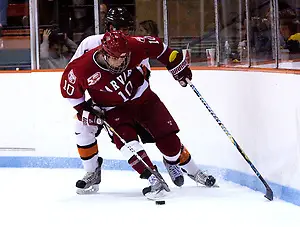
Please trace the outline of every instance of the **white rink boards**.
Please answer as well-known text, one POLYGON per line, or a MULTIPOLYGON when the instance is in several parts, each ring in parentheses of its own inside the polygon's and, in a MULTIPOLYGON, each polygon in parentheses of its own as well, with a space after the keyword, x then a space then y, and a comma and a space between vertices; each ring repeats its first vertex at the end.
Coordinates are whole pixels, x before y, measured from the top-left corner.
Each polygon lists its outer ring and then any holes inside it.
MULTIPOLYGON (((293 74, 254 72, 195 70, 193 74, 193 82, 202 95, 254 164, 273 189, 275 197, 300 205, 300 154, 299 150, 300 144, 300 77, 293 74)), ((5 110, 1 112, 0 125, 0 167, 80 168, 78 156, 74 139, 73 122, 74 111, 66 100, 62 99, 59 87, 61 72, 34 72, 30 73, 1 73, 0 82, 0 91, 1 103, 5 110)), ((189 87, 181 88, 168 72, 164 70, 153 70, 150 81, 152 89, 156 92, 165 103, 177 122, 181 130, 179 134, 182 142, 186 145, 198 164, 202 166, 217 169, 217 175, 227 180, 264 192, 264 188, 249 166, 194 93, 189 87)), ((99 139, 100 154, 107 162, 107 170, 118 170, 121 162, 125 160, 103 132, 99 139)), ((154 145, 145 146, 150 157, 156 161, 161 161, 161 155, 154 145)))

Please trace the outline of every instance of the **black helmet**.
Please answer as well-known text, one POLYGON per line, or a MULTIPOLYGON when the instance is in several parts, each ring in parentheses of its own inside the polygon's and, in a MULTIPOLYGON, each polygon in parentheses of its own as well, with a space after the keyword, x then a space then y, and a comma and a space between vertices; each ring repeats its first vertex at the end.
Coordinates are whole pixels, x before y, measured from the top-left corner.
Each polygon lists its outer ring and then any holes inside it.
POLYGON ((135 24, 132 15, 123 7, 114 7, 116 8, 111 8, 108 12, 105 19, 105 28, 108 32, 111 24, 115 29, 119 30, 121 28, 128 28, 128 30, 134 30, 135 28, 135 24))

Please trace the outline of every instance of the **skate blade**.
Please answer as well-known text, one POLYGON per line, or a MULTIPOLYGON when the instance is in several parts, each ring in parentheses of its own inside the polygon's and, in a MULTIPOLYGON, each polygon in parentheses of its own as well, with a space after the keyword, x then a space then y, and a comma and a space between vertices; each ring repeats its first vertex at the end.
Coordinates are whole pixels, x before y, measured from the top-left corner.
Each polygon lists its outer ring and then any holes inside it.
POLYGON ((197 182, 196 181, 196 185, 200 187, 211 188, 219 188, 219 185, 215 183, 214 185, 210 186, 208 186, 204 184, 197 182))
POLYGON ((165 190, 162 190, 158 192, 150 192, 146 194, 145 195, 146 198, 150 200, 157 201, 155 200, 160 200, 160 199, 168 197, 170 193, 169 192, 165 190))
POLYGON ((219 188, 219 185, 215 183, 213 186, 210 187, 214 188, 219 188))
POLYGON ((97 193, 99 189, 99 185, 93 185, 91 187, 84 189, 80 189, 79 187, 76 191, 76 193, 80 195, 93 194, 97 193))

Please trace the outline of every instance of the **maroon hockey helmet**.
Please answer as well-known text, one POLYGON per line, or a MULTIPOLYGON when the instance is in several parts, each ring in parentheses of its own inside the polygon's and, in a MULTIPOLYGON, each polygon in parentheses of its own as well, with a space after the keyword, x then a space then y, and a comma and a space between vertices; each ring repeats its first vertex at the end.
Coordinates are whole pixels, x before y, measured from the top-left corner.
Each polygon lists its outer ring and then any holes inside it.
POLYGON ((106 32, 103 37, 102 40, 102 51, 108 68, 111 72, 115 74, 123 72, 127 67, 130 61, 130 51, 128 47, 128 43, 127 36, 121 31, 113 31, 109 32, 106 32), (120 64, 121 65, 113 65, 112 60, 113 59, 117 59, 120 64))

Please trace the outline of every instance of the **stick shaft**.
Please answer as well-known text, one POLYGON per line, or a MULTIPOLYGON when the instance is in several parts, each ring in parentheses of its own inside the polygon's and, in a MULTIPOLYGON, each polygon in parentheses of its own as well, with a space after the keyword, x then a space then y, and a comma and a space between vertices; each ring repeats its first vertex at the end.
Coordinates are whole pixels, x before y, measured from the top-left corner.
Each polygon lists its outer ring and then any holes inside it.
POLYGON ((116 135, 125 146, 127 146, 127 147, 139 161, 141 161, 150 172, 157 177, 158 180, 164 183, 165 183, 164 179, 162 178, 158 172, 153 170, 139 155, 133 148, 129 145, 128 144, 114 129, 114 128, 109 125, 104 119, 103 121, 104 125, 114 134, 116 135))
POLYGON ((239 152, 250 166, 256 175, 261 181, 264 185, 266 189, 266 193, 265 197, 270 200, 273 200, 273 191, 256 168, 249 158, 242 149, 239 145, 234 138, 227 129, 214 112, 211 108, 207 103, 200 93, 189 79, 186 79, 187 82, 199 98, 206 108, 210 113, 227 136, 235 147, 236 147, 239 152))

